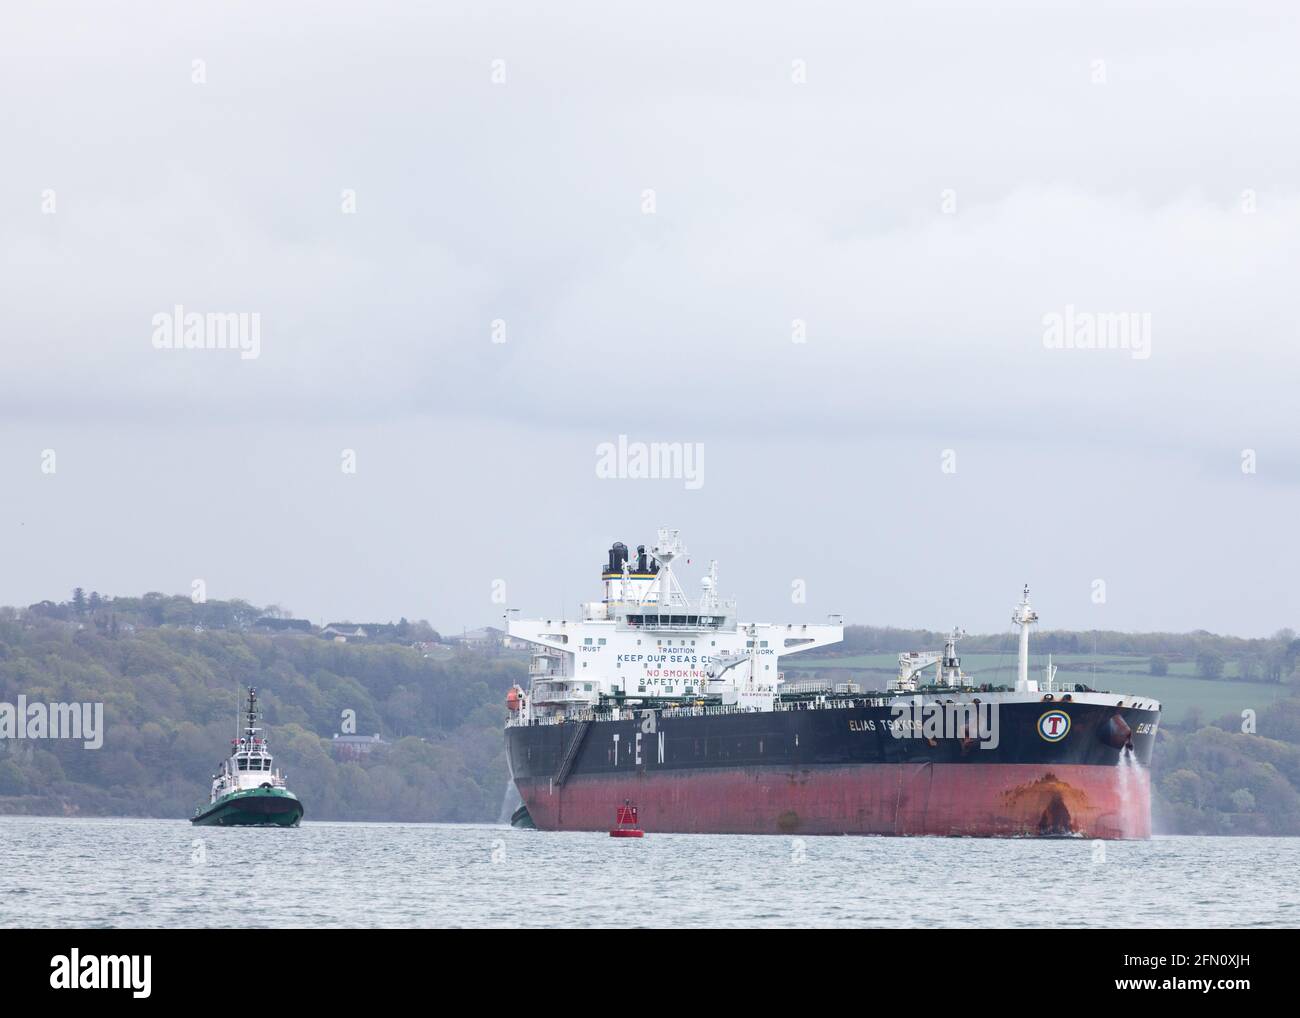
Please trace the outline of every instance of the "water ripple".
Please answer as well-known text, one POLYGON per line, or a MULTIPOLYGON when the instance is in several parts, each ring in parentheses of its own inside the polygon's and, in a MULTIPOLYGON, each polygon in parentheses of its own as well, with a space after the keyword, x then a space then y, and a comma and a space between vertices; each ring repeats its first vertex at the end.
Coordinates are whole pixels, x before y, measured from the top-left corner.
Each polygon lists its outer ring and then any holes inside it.
POLYGON ((471 927, 482 926, 679 927, 699 926, 1188 927, 1289 926, 1294 924, 1300 896, 1293 878, 1300 842, 1282 838, 1159 838, 1146 842, 1112 842, 960 839, 810 838, 659 835, 615 841, 602 834, 525 832, 494 825, 305 823, 299 830, 194 828, 185 821, 0 817, 6 864, 0 871, 0 926, 219 927, 250 923, 274 927, 471 927))

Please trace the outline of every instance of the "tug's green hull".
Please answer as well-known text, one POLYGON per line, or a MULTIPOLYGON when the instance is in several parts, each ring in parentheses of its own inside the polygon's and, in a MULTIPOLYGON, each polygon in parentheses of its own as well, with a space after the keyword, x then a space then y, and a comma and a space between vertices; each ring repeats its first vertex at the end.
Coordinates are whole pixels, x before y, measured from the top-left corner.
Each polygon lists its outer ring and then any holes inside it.
POLYGON ((192 819, 192 824, 199 826, 264 826, 297 827, 304 813, 303 805, 291 791, 277 788, 257 788, 227 794, 205 808, 200 808, 192 819))

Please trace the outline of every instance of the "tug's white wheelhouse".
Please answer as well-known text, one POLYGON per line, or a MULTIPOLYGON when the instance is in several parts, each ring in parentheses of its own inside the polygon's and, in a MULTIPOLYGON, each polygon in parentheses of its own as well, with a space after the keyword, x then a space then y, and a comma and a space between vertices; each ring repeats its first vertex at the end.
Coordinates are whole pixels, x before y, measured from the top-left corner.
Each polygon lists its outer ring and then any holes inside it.
POLYGON ((243 712, 244 724, 241 736, 231 740, 233 750, 231 756, 223 761, 218 772, 212 777, 211 802, 227 794, 265 786, 276 788, 286 788, 285 778, 274 768, 273 759, 265 738, 258 734, 263 730, 257 724, 260 712, 257 706, 256 690, 250 686, 247 709, 243 712))

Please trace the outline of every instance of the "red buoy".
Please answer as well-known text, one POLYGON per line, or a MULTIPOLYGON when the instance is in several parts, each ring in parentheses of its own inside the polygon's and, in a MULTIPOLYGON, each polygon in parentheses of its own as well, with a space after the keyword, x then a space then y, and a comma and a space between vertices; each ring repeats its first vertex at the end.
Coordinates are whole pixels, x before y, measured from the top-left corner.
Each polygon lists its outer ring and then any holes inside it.
POLYGON ((640 838, 644 836, 644 832, 637 826, 638 817, 637 808, 625 802, 625 805, 618 807, 616 820, 617 826, 609 831, 610 837, 640 838))

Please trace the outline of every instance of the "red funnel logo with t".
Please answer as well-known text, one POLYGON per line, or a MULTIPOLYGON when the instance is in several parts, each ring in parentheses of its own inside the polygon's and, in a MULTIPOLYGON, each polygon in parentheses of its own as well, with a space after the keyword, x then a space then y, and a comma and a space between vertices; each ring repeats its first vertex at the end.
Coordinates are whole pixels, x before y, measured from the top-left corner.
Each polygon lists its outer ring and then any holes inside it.
POLYGON ((1040 716, 1037 727, 1040 735, 1044 740, 1051 742, 1057 742, 1064 738, 1068 733, 1071 723, 1069 715, 1059 709, 1046 712, 1040 716))

